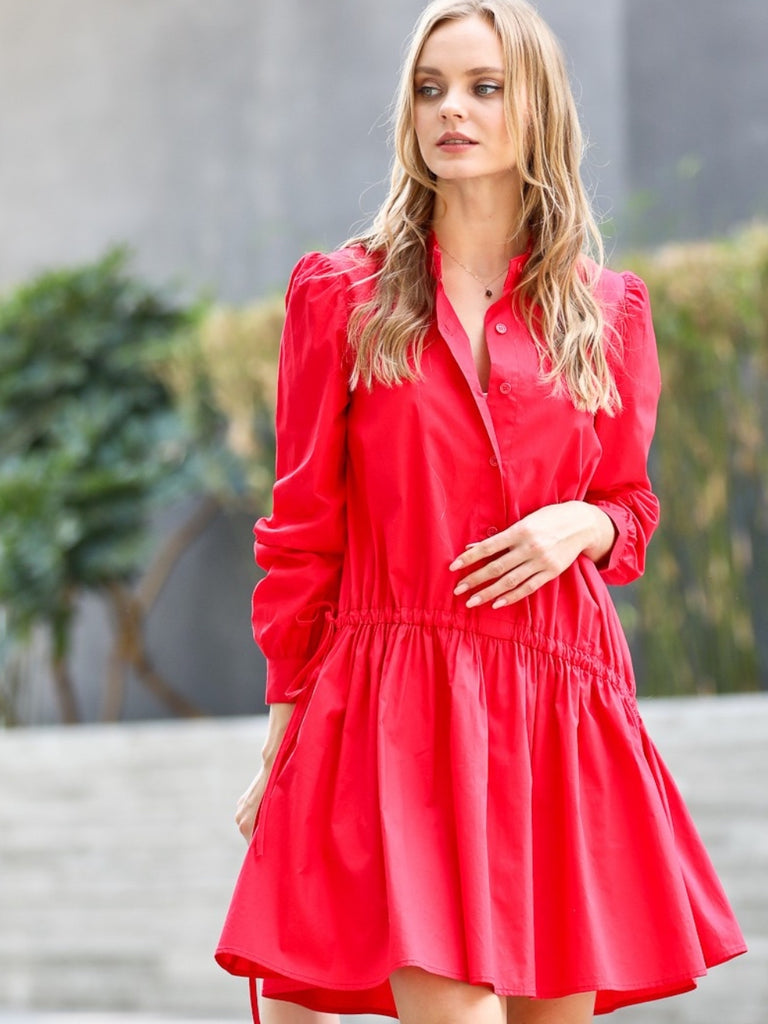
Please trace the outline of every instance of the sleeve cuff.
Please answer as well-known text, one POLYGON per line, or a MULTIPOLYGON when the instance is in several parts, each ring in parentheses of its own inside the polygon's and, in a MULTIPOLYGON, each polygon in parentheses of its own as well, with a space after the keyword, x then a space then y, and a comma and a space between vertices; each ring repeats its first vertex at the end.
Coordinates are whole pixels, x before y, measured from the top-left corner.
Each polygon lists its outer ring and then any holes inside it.
POLYGON ((307 663, 305 658, 273 658, 267 660, 266 691, 265 701, 267 705, 275 703, 295 703, 296 696, 286 696, 292 691, 295 679, 307 663))
POLYGON ((628 581, 627 573, 622 570, 622 565, 625 561, 628 547, 632 551, 636 534, 636 524, 634 518, 625 507, 612 502, 599 500, 591 502, 610 517, 616 528, 617 534, 611 552, 596 566, 607 584, 620 584, 628 581))

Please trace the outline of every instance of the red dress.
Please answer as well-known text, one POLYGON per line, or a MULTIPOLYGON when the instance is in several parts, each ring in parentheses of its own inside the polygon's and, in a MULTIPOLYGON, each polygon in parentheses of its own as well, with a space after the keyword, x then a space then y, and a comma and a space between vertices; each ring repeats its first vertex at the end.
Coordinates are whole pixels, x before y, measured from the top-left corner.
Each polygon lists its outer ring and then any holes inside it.
POLYGON ((255 589, 252 624, 268 662, 268 701, 298 700, 269 783, 215 956, 232 974, 266 977, 265 991, 322 1010, 396 1015, 388 977, 399 966, 414 965, 436 974, 492 987, 499 994, 550 998, 596 989, 598 1012, 691 989, 708 967, 745 951, 743 937, 688 813, 638 714, 628 647, 606 585, 628 583, 643 572, 646 546, 659 514, 645 469, 660 388, 648 293, 637 276, 603 271, 599 291, 619 343, 612 358, 624 409, 615 417, 584 412, 539 380, 537 350, 508 298, 526 257, 512 260, 503 298, 490 306, 485 323, 492 375, 484 397, 468 341, 440 283, 440 250, 433 248, 437 308, 417 383, 348 390, 347 323, 351 304, 362 298, 371 267, 358 249, 302 258, 291 279, 279 373, 277 478, 272 516, 256 523, 256 558, 267 574, 255 589), (599 567, 583 556, 559 577, 513 607, 467 609, 447 566, 466 545, 504 528, 543 505, 573 499, 599 504, 613 520, 618 536, 607 562, 599 567))

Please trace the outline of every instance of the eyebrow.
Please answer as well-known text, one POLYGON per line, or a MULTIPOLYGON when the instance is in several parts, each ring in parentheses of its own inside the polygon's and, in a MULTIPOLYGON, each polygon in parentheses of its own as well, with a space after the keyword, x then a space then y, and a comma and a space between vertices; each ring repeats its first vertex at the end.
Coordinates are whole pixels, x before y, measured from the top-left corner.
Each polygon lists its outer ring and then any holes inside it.
MULTIPOLYGON (((468 77, 485 74, 490 74, 503 75, 504 71, 502 68, 487 66, 469 69, 464 73, 468 77)), ((417 66, 414 73, 431 75, 435 77, 444 77, 442 72, 437 68, 425 66, 417 66)))

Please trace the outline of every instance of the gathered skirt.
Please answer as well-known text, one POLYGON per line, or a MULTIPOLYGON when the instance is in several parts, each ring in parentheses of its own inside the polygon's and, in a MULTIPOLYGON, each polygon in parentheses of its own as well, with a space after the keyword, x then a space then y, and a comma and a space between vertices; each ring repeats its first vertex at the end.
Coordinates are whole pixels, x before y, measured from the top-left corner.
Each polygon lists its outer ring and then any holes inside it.
POLYGON ((491 988, 500 995, 550 998, 596 990, 596 1013, 688 990, 707 968, 745 951, 744 940, 713 868, 674 782, 643 727, 631 682, 587 651, 518 629, 502 628, 493 614, 475 615, 470 626, 442 615, 348 613, 337 616, 304 689, 273 768, 215 957, 232 974, 265 978, 265 993, 322 1010, 397 1016, 388 977, 405 965, 491 988))

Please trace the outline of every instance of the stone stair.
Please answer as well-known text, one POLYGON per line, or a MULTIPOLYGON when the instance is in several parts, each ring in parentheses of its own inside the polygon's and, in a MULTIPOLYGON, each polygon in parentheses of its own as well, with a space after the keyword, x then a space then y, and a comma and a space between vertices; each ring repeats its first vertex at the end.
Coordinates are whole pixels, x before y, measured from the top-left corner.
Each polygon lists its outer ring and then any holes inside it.
MULTIPOLYGON (((70 1023, 119 1024, 128 1019, 120 1014, 139 1014, 145 1024, 167 1018, 248 1021, 245 982, 227 976, 212 962, 212 952, 244 847, 232 821, 234 800, 254 772, 264 733, 264 717, 21 730, 0 732, 0 1024, 70 1023)), ((751 954, 717 969, 692 994, 621 1012, 625 1024, 766 1024, 768 1007, 768 694, 730 697, 644 701, 641 709, 650 731, 682 789, 737 910, 751 946, 751 954)))

